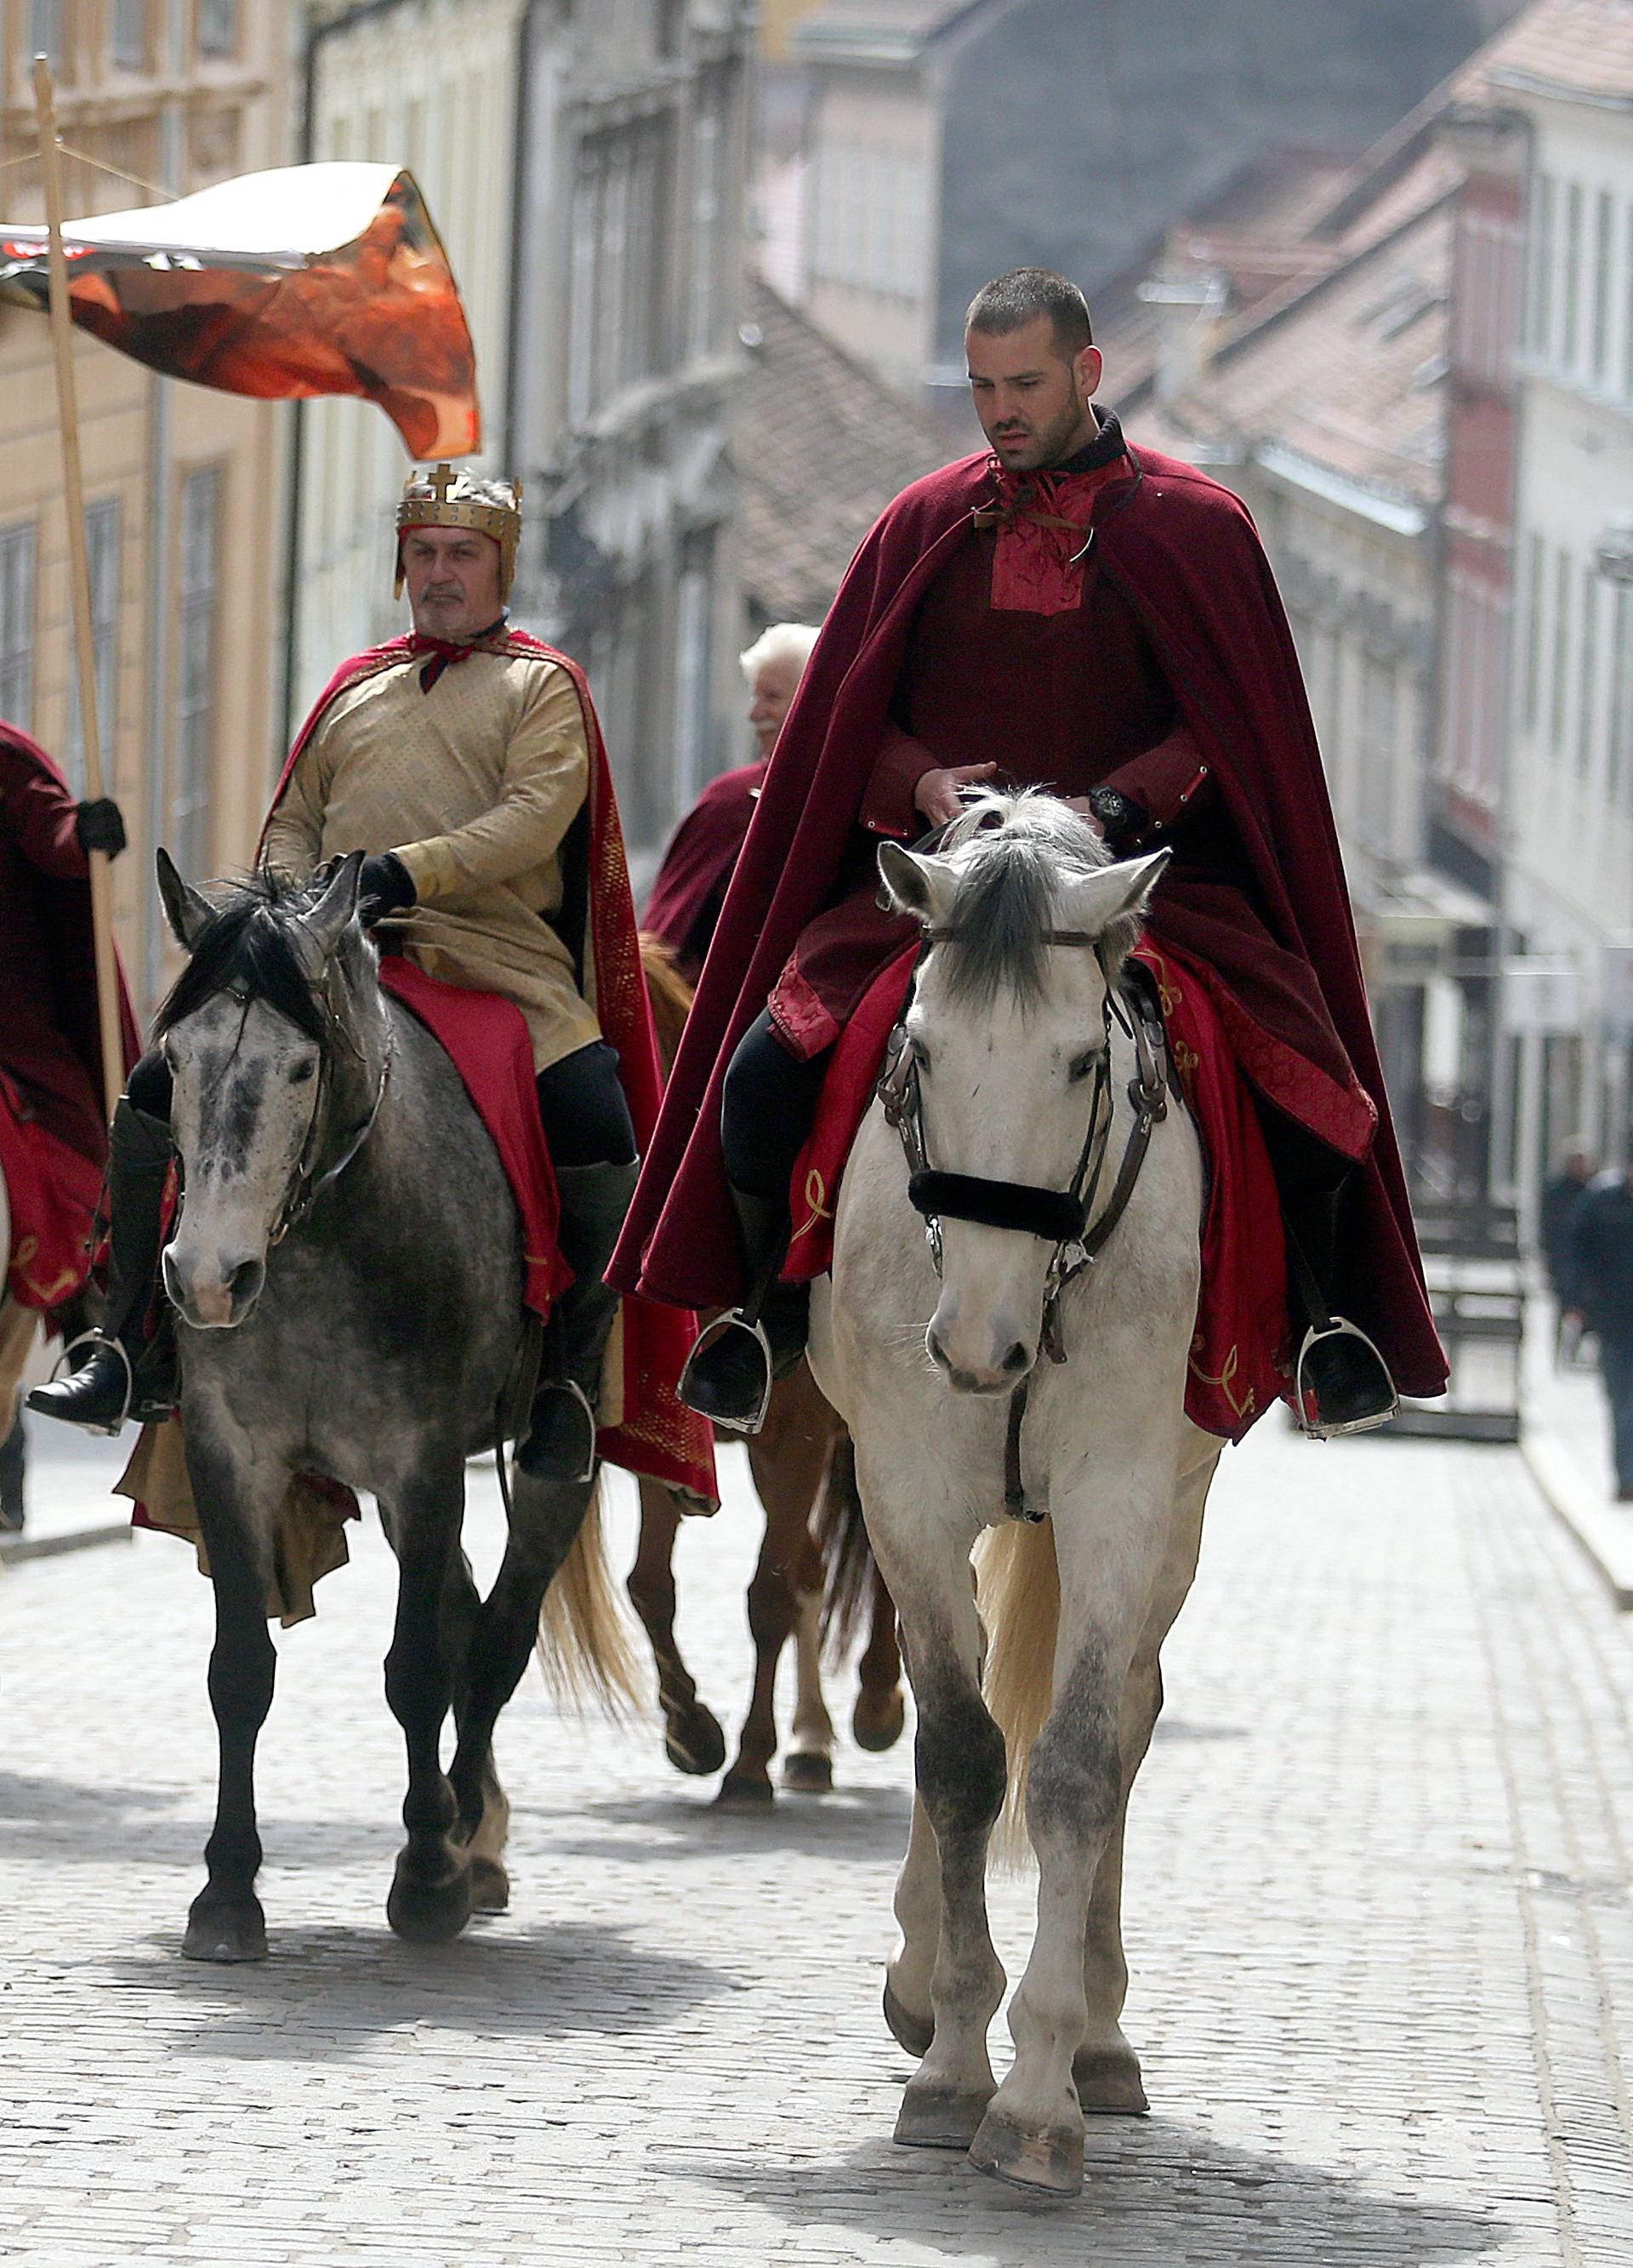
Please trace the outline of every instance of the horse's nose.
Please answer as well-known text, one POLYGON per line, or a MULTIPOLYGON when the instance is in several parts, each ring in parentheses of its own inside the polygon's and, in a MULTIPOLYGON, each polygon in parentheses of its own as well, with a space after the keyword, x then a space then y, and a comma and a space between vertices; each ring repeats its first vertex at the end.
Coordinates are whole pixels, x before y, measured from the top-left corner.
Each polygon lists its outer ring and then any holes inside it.
POLYGON ((166 1292, 185 1320, 193 1329, 231 1329, 243 1322, 254 1305, 265 1283, 265 1263, 261 1257, 251 1253, 226 1251, 196 1262, 173 1242, 163 1254, 162 1274, 166 1292))
POLYGON ((926 1331, 926 1344, 929 1354, 956 1392, 990 1395, 1008 1390, 1032 1367, 1033 1355, 1024 1340, 1016 1335, 1012 1324, 985 1328, 938 1313, 926 1331))

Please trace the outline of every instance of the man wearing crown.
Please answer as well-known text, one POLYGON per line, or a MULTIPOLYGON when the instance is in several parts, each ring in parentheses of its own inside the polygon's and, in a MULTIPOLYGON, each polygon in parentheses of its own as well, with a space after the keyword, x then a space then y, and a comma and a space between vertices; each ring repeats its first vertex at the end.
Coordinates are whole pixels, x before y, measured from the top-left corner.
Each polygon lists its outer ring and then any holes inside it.
MULTIPOLYGON (((596 1403, 618 1298, 601 1281, 636 1178, 637 1143, 631 1105, 651 1045, 621 834, 595 714, 577 666, 506 622, 521 521, 517 486, 439 467, 409 477, 397 513, 397 595, 408 591, 414 630, 344 665, 324 692, 294 746, 262 834, 262 861, 297 881, 349 851, 363 850, 362 909, 386 945, 446 983, 501 995, 521 1011, 532 1047, 541 1117, 559 1187, 561 1252, 574 1277, 551 1314, 531 1428, 519 1455, 530 1472, 563 1480, 587 1478, 596 1450, 596 1403)), ((163 1189, 170 1157, 168 1071, 157 1051, 137 1064, 121 1104, 110 1189, 112 1278, 107 1326, 90 1359, 72 1375, 32 1395, 32 1409, 103 1429, 167 1410, 174 1384, 143 1328, 159 1253, 163 1189)))

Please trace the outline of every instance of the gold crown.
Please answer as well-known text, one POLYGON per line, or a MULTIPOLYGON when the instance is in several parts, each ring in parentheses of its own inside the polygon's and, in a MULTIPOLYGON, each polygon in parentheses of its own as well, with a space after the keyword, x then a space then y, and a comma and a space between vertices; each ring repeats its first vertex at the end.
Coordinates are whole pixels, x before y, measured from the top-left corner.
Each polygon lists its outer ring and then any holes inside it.
POLYGON ((521 526, 520 480, 481 481, 444 461, 428 473, 416 469, 405 483, 395 517, 398 538, 394 595, 401 597, 403 586, 401 535, 409 529, 432 526, 473 529, 491 537, 500 548, 500 599, 508 600, 513 579, 521 526))

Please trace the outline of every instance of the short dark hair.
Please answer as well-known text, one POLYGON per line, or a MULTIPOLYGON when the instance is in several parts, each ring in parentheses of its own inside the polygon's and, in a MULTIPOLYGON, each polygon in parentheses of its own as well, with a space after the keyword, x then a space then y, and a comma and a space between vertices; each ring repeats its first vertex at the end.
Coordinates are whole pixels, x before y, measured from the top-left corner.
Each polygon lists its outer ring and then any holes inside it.
POLYGON ((1088 305, 1081 290, 1061 275, 1033 266, 1011 271, 985 284, 968 306, 965 329, 999 336, 1025 327, 1042 314, 1050 317, 1056 348, 1070 359, 1094 342, 1088 305))

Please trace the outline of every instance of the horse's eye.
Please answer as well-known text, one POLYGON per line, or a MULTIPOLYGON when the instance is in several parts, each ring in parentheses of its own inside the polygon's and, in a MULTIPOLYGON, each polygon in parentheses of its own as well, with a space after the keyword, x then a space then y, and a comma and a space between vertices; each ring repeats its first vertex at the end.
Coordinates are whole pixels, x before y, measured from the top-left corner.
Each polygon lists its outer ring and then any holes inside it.
POLYGON ((291 1086, 309 1082, 314 1074, 314 1065, 308 1061, 297 1065, 289 1074, 289 1082, 291 1086))
POLYGON ((1074 1084, 1080 1082, 1092 1071, 1099 1058, 1099 1049, 1086 1051, 1073 1060, 1069 1066, 1069 1081, 1074 1084))
POLYGON ((911 1058, 917 1068, 923 1072, 928 1072, 931 1067, 929 1051, 919 1039, 912 1038, 908 1043, 911 1058))

